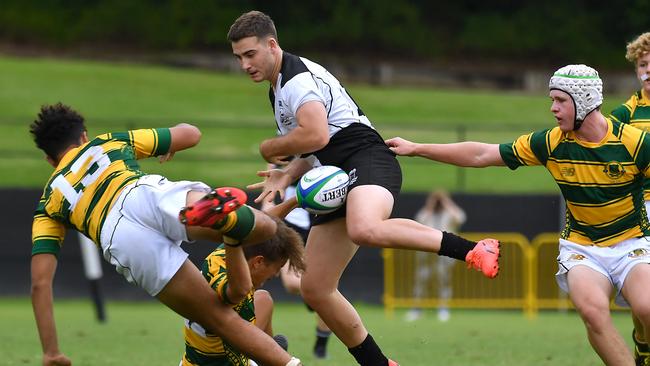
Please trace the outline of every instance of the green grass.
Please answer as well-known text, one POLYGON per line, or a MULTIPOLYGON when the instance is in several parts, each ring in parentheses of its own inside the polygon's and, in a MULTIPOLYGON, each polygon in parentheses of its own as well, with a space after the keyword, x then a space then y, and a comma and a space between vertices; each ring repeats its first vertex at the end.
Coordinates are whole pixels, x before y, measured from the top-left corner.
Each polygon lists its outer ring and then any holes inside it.
MULTIPOLYGON (((568 365, 598 365, 603 364, 589 346, 581 320, 575 313, 543 312, 535 319, 529 320, 518 311, 476 311, 462 310, 452 311, 452 319, 446 323, 437 322, 434 312, 427 313, 422 320, 414 323, 405 323, 402 319, 403 312, 397 312, 394 318, 386 318, 382 307, 363 304, 355 304, 368 328, 387 355, 405 365, 511 366, 568 365)), ((95 321, 91 302, 84 300, 62 300, 54 302, 61 350, 72 358, 75 365, 107 366, 112 365, 176 365, 183 351, 182 324, 181 319, 162 305, 155 302, 111 302, 107 303, 108 323, 100 324, 95 321)), ((6 299, 0 299, 0 356, 0 365, 40 365, 40 347, 28 299, 6 299)), ((291 303, 276 304, 274 319, 274 331, 287 335, 290 342, 290 351, 302 359, 306 365, 348 366, 355 363, 344 347, 335 337, 329 341, 330 357, 324 361, 316 360, 310 355, 314 335, 313 314, 307 312, 303 305, 291 303)), ((617 312, 613 314, 616 325, 629 343, 631 324, 627 312, 617 312)))
MULTIPOLYGON (((142 164, 145 171, 166 174, 172 179, 200 180, 216 185, 244 185, 256 182, 255 171, 264 166, 256 148, 262 139, 274 136, 274 123, 267 95, 268 84, 253 84, 243 75, 120 63, 39 58, 19 58, 0 56, 0 173, 3 177, 0 187, 41 187, 49 175, 50 168, 33 145, 28 132, 28 125, 34 118, 40 105, 60 101, 72 105, 87 117, 90 135, 130 128, 167 126, 183 121, 195 123, 203 130, 203 141, 195 149, 177 154, 176 161, 164 166, 151 162, 142 164)), ((401 136, 423 142, 453 142, 460 139, 498 143, 511 141, 520 135, 534 130, 554 126, 554 120, 550 114, 548 98, 545 94, 527 95, 523 93, 474 90, 441 90, 418 88, 347 85, 347 89, 359 103, 384 137, 401 136)), ((530 168, 511 173, 507 168, 465 169, 450 167, 417 158, 400 158, 404 172, 404 190, 428 191, 434 187, 475 192, 554 192, 555 185, 543 168, 530 168)), ((627 97, 610 97, 602 110, 608 111, 627 97)))

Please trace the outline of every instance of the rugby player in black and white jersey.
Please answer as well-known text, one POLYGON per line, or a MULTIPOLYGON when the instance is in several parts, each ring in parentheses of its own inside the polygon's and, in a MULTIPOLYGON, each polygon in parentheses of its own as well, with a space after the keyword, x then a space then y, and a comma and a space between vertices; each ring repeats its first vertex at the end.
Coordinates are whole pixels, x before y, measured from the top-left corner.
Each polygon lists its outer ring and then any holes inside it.
POLYGON ((228 38, 241 67, 254 82, 268 81, 270 85, 269 93, 277 124, 279 136, 265 140, 260 145, 260 153, 268 163, 281 164, 289 155, 311 156, 306 159, 294 159, 284 170, 270 170, 258 173, 265 181, 248 187, 264 189, 256 201, 272 200, 276 194, 283 195, 286 187, 311 168, 310 160, 317 159, 321 164, 338 166, 350 174, 350 183, 346 205, 331 214, 319 215, 315 218, 306 246, 306 269, 301 280, 301 292, 304 299, 321 317, 361 365, 398 365, 385 357, 364 326, 358 313, 338 290, 339 278, 357 250, 359 245, 411 249, 432 252, 462 260, 491 278, 498 274, 499 242, 493 239, 486 239, 476 243, 406 219, 389 219, 395 199, 401 188, 401 170, 395 156, 385 144, 364 113, 335 77, 321 66, 304 58, 285 52, 280 48, 274 24, 270 17, 258 11, 251 11, 240 16, 229 29, 228 38))

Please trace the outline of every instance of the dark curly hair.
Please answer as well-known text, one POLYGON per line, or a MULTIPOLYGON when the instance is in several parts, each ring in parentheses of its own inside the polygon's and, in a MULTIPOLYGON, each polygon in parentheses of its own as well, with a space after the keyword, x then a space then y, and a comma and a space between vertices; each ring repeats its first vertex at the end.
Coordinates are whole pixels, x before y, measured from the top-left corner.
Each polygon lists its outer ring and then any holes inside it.
POLYGON ((38 117, 30 126, 30 132, 37 147, 45 152, 48 157, 55 159, 70 146, 78 143, 83 133, 86 129, 84 122, 84 118, 70 107, 59 102, 53 105, 43 105, 40 110, 38 117))
POLYGON ((248 259, 260 255, 271 262, 284 261, 289 261, 289 267, 296 272, 301 273, 305 270, 305 264, 303 259, 304 243, 301 236, 294 230, 290 228, 283 222, 272 216, 270 217, 277 223, 277 229, 276 233, 272 238, 257 244, 244 246, 243 250, 245 258, 248 259))

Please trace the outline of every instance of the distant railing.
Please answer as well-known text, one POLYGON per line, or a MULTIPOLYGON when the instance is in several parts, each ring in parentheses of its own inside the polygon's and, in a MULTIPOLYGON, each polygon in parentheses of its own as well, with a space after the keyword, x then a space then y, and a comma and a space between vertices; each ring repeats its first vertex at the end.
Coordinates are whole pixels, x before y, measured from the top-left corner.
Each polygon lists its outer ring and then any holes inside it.
MULTIPOLYGON (((540 309, 552 309, 563 310, 573 307, 566 294, 556 284, 555 275, 557 271, 558 233, 541 233, 530 242, 520 233, 464 233, 463 236, 471 240, 478 240, 488 237, 498 238, 501 243, 500 273, 496 279, 487 279, 479 272, 467 270, 463 262, 457 262, 451 269, 451 283, 452 295, 445 303, 450 308, 511 309, 520 309, 529 317, 534 317, 540 309)), ((414 296, 414 286, 417 270, 415 258, 416 252, 407 250, 384 249, 384 292, 383 299, 387 315, 392 316, 396 308, 437 308, 443 301, 439 295, 439 284, 434 270, 419 297, 414 296)), ((434 254, 430 254, 425 264, 435 268, 439 257, 434 254)), ((619 309, 612 303, 612 309, 619 309)))

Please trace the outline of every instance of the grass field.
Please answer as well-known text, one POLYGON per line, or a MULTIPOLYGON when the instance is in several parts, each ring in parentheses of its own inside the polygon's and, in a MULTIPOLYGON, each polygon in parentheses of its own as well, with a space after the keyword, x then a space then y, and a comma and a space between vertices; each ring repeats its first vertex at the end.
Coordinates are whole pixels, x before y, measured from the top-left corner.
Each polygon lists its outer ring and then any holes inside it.
MULTIPOLYGON (((255 171, 264 166, 257 149, 260 140, 274 135, 274 123, 267 96, 268 84, 253 84, 246 76, 146 65, 118 64, 89 61, 0 57, 0 171, 3 177, 0 187, 41 187, 49 175, 50 168, 33 145, 28 132, 28 126, 42 104, 61 101, 73 106, 87 116, 90 135, 130 128, 167 126, 180 121, 192 122, 203 128, 203 140, 197 148, 178 154, 174 162, 162 166, 153 161, 142 163, 145 171, 165 174, 171 178, 201 180, 216 185, 244 185, 256 182, 255 171)), ((462 139, 498 143, 511 141, 521 134, 554 125, 546 94, 526 95, 521 93, 472 90, 439 90, 418 88, 347 85, 349 91, 360 104, 384 137, 401 136, 427 142, 452 142, 462 139)), ((554 192, 557 188, 543 168, 531 168, 513 172, 505 168, 466 169, 461 173, 458 168, 436 164, 422 159, 400 158, 404 172, 404 191, 428 191, 434 187, 443 187, 453 191, 490 192, 554 192)), ((627 98, 622 96, 608 99, 603 109, 607 111, 627 98)))
MULTIPOLYGON (((433 312, 429 313, 420 321, 406 324, 402 319, 403 312, 397 312, 395 318, 387 319, 381 307, 362 304, 355 304, 364 318, 364 322, 387 354, 404 365, 413 366, 443 365, 452 366, 483 366, 598 365, 602 364, 588 344, 582 323, 576 313, 543 312, 535 319, 526 319, 520 311, 453 311, 451 320, 446 323, 438 322, 433 312)), ((75 365, 107 366, 112 365, 176 365, 183 351, 182 327, 180 318, 156 302, 111 302, 107 304, 108 322, 104 324, 97 323, 89 300, 60 300, 55 303, 55 309, 61 349, 72 358, 75 365)), ((40 365, 40 347, 28 299, 0 299, 0 365, 40 365)), ((343 345, 335 338, 330 339, 330 357, 326 360, 314 360, 310 353, 314 335, 314 320, 301 303, 276 303, 274 318, 275 332, 287 335, 290 342, 290 351, 298 356, 308 365, 350 366, 355 363, 343 345)), ((614 322, 628 341, 631 325, 628 313, 614 313, 614 322)))

